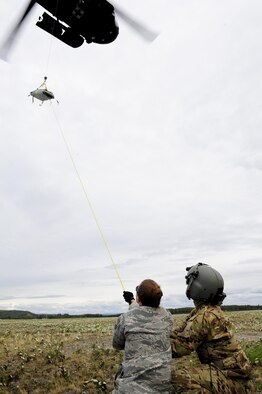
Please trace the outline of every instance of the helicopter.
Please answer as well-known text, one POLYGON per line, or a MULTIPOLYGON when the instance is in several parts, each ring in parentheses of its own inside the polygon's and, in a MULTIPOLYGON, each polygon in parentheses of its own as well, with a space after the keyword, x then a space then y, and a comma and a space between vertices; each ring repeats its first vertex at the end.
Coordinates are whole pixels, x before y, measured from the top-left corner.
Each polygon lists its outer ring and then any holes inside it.
POLYGON ((19 33, 20 28, 29 13, 37 3, 46 10, 36 23, 37 26, 66 44, 73 48, 78 48, 85 42, 87 43, 108 44, 114 41, 117 37, 119 33, 119 28, 116 22, 115 13, 142 36, 145 40, 152 41, 156 38, 157 34, 150 30, 118 8, 114 6, 106 0, 31 0, 28 4, 22 15, 2 46, 0 57, 5 59, 16 37, 19 33))

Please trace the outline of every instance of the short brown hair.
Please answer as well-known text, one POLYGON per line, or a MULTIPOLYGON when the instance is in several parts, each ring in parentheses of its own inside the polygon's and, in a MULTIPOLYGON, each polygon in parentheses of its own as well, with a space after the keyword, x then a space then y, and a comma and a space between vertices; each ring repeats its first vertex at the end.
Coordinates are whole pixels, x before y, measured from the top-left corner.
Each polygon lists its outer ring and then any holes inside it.
POLYGON ((162 298, 163 294, 161 289, 159 285, 154 281, 150 279, 146 279, 141 282, 139 286, 136 287, 137 294, 143 306, 148 306, 156 308, 159 306, 161 298, 162 298))

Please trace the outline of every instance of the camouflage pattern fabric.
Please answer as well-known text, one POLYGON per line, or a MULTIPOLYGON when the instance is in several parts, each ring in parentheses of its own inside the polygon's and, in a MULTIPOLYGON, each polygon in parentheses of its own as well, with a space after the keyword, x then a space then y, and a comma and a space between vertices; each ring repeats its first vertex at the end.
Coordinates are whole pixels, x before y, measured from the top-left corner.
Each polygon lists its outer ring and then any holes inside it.
POLYGON ((158 394, 160 393, 167 394, 171 393, 171 355, 170 336, 173 324, 173 319, 170 313, 161 307, 155 308, 144 306, 137 306, 119 317, 115 326, 113 338, 113 348, 124 350, 124 358, 123 362, 120 366, 115 378, 114 389, 113 394, 128 394, 132 393, 137 394, 158 394))
POLYGON ((251 365, 239 343, 235 338, 235 326, 228 318, 219 306, 214 306, 203 304, 199 304, 189 315, 180 329, 174 330, 171 336, 172 356, 177 357, 187 355, 196 350, 201 366, 181 371, 172 371, 172 382, 176 392, 191 393, 234 393, 238 394, 255 392, 253 386, 251 379, 251 365))
POLYGON ((216 367, 209 365, 202 365, 198 367, 187 368, 177 371, 172 369, 172 382, 174 382, 174 392, 177 394, 181 393, 198 394, 241 394, 254 393, 254 387, 252 381, 248 379, 238 380, 229 379, 216 367))

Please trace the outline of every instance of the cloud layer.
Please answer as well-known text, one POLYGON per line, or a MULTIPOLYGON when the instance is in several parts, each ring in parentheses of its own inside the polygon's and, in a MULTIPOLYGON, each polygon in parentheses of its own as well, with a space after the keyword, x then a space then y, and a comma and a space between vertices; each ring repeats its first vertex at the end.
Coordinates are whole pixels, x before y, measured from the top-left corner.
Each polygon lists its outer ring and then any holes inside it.
MULTIPOLYGON (((201 261, 214 266, 224 277, 228 304, 262 304, 259 279, 261 275, 262 193, 262 157, 261 110, 262 95, 261 16, 262 4, 257 0, 228 1, 209 0, 178 2, 147 0, 126 0, 125 9, 161 34, 150 46, 141 40, 119 20, 120 34, 115 42, 106 46, 92 44, 73 50, 34 26, 43 9, 38 5, 25 23, 8 63, 0 62, 1 79, 0 156, 0 204, 1 208, 0 243, 1 274, 0 279, 0 309, 27 309, 34 312, 105 313, 123 311, 126 307, 122 299, 122 287, 116 274, 116 268, 126 289, 133 290, 140 281, 149 276, 159 282, 164 290, 164 305, 177 308, 191 303, 185 297, 185 267, 201 261), (54 92, 60 104, 32 104, 27 94, 41 84, 46 74, 48 89, 54 92), (114 269, 77 176, 80 176, 115 264, 114 269), (60 131, 65 137, 78 172, 73 167, 60 131)), ((1 4, 0 38, 4 36, 16 18, 13 6, 1 4)), ((18 16, 26 2, 15 0, 18 16)))

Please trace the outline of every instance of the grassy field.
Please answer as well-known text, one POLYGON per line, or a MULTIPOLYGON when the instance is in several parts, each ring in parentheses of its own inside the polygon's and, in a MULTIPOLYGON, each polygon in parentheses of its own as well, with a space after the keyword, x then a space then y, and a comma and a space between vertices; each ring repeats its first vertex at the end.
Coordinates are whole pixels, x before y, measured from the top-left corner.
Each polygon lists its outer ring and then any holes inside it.
MULTIPOLYGON (((111 346, 112 334, 115 318, 86 318, 84 319, 57 319, 27 320, 0 320, 0 393, 39 394, 92 394, 104 392, 110 393, 112 390, 114 375, 122 357, 122 352, 113 350, 111 346)), ((230 312, 229 315, 238 327, 237 336, 242 343, 254 367, 254 376, 256 383, 257 393, 262 393, 262 311, 245 312, 230 312)), ((177 368, 181 368, 185 364, 196 362, 195 355, 177 360, 177 368)), ((185 315, 175 315, 174 320, 175 326, 179 325, 185 315)))

